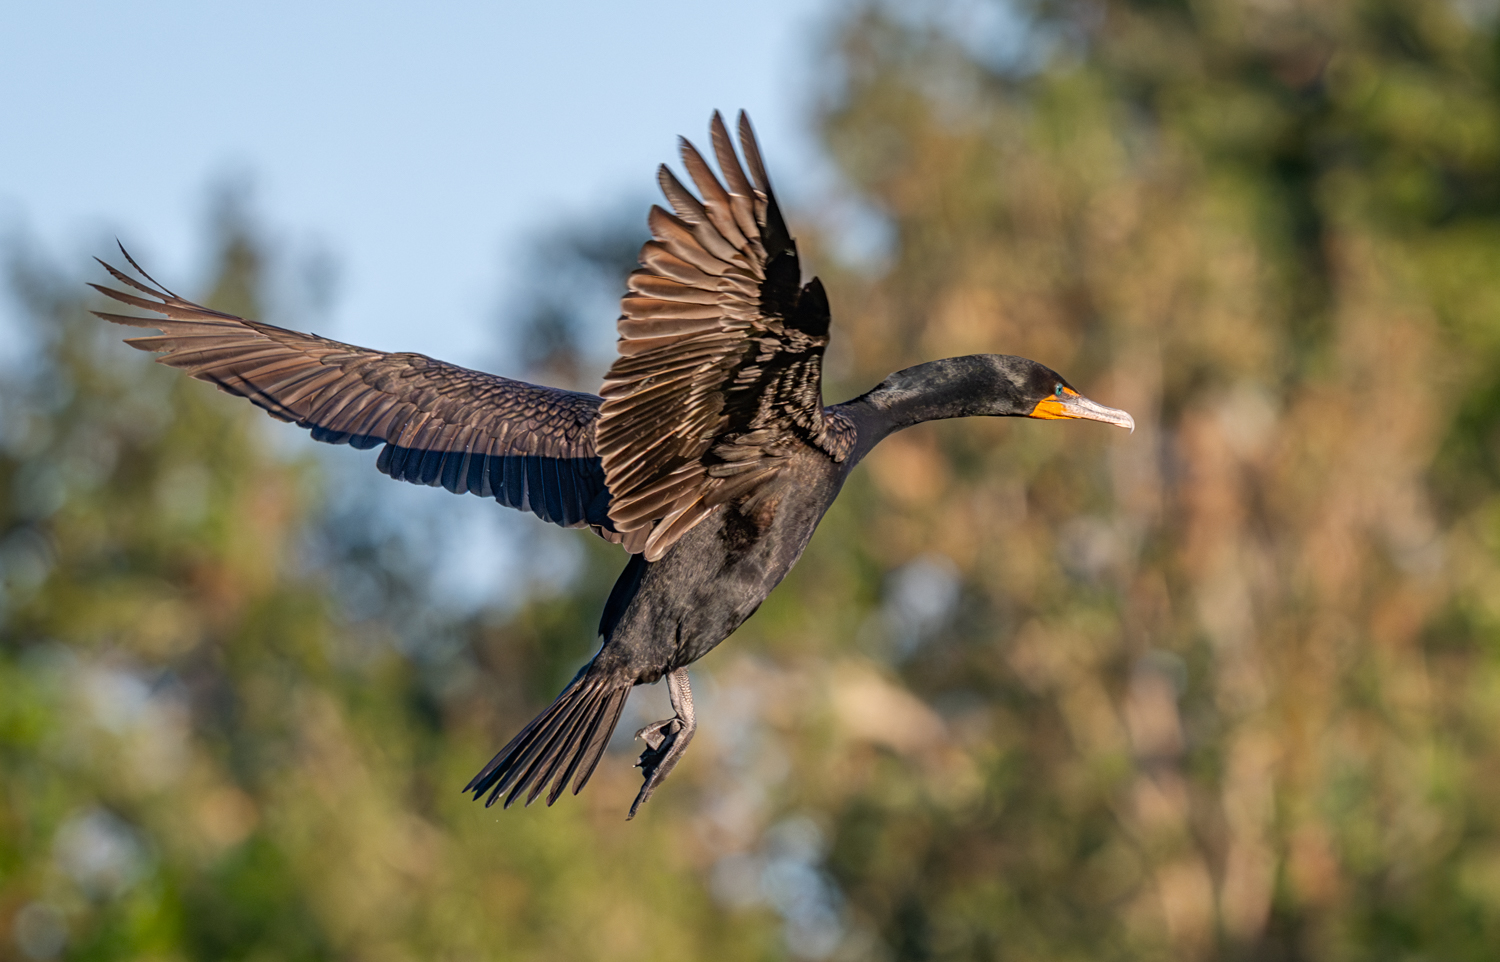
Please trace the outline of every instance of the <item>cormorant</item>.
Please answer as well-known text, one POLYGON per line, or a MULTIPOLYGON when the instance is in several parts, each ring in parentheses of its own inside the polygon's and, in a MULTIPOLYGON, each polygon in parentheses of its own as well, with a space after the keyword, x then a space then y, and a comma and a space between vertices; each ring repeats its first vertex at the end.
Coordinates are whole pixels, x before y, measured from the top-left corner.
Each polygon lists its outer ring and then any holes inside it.
POLYGON ((829 336, 830 307, 819 279, 802 284, 797 250, 777 205, 748 117, 739 114, 740 162, 720 114, 714 113, 710 136, 723 183, 691 142, 680 140, 681 158, 699 194, 695 196, 662 164, 657 180, 673 211, 653 205, 639 269, 629 275, 619 323, 619 353, 597 396, 519 382, 408 353, 382 353, 222 313, 187 301, 158 284, 125 254, 144 282, 99 262, 138 295, 94 285, 103 294, 163 318, 97 314, 112 322, 161 331, 126 342, 310 431, 315 440, 365 449, 383 445, 376 467, 395 479, 478 494, 566 527, 589 527, 631 554, 603 609, 600 650, 548 707, 507 744, 464 788, 487 803, 557 798, 570 781, 578 793, 593 773, 633 686, 666 678, 674 716, 641 729, 643 784, 630 810, 631 818, 676 765, 697 727, 686 666, 708 653, 749 617, 794 564, 853 468, 884 436, 924 421, 976 415, 1090 419, 1133 429, 1131 415, 1086 399, 1056 372, 1032 360, 1006 355, 976 355, 933 361, 900 371, 852 401, 825 407, 821 394, 821 364, 829 336))

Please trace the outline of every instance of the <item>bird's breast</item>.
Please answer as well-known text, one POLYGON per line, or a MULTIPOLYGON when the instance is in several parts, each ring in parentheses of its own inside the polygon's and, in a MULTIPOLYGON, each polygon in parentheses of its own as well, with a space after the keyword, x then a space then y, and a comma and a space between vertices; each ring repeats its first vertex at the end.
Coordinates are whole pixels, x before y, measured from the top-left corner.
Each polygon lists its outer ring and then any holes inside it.
POLYGON ((841 477, 826 460, 812 469, 792 472, 778 488, 749 503, 726 503, 688 533, 664 556, 647 567, 638 590, 612 638, 632 649, 631 663, 646 681, 703 657, 750 617, 799 559, 838 488, 841 477))

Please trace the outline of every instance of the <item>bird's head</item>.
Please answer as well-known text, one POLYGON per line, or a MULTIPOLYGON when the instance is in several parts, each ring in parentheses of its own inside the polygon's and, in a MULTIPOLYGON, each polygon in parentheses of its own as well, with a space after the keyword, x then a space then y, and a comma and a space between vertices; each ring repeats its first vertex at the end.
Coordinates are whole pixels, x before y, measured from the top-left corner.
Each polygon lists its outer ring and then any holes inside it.
POLYGON ((1008 381, 999 401, 1004 409, 995 413, 1041 419, 1088 419, 1123 427, 1133 432, 1135 426, 1133 417, 1125 411, 1100 404, 1083 396, 1060 375, 1044 365, 1026 358, 1000 355, 987 355, 1008 381))
POLYGON ((1134 420, 1127 412, 1105 406, 1080 395, 1061 375, 1036 361, 1009 355, 984 354, 956 357, 924 363, 892 374, 881 385, 852 403, 861 403, 881 412, 885 431, 896 430, 915 424, 940 419, 975 416, 994 416, 1094 420, 1134 430, 1134 420))

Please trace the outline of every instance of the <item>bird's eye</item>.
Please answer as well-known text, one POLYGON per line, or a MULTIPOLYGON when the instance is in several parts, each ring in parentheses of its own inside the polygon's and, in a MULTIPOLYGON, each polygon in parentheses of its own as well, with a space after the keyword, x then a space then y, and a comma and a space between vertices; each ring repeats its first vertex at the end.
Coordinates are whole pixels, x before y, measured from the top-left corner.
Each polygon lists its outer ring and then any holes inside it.
POLYGON ((1064 394, 1064 387, 1060 382, 1055 386, 1054 395, 1057 397, 1062 397, 1064 394))

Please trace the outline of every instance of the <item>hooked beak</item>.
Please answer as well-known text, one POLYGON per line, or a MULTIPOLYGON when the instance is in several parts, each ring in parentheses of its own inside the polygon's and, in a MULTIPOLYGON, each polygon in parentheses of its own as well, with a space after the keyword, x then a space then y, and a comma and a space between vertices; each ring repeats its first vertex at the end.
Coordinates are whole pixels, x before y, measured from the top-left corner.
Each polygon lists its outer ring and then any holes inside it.
POLYGON ((1048 397, 1039 402, 1027 416, 1040 419, 1085 419, 1098 421, 1126 428, 1133 433, 1135 424, 1131 415, 1122 410, 1105 406, 1071 391, 1059 397, 1048 397))

